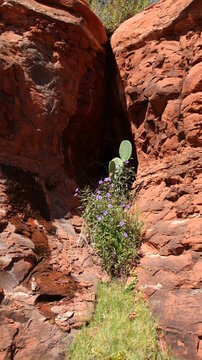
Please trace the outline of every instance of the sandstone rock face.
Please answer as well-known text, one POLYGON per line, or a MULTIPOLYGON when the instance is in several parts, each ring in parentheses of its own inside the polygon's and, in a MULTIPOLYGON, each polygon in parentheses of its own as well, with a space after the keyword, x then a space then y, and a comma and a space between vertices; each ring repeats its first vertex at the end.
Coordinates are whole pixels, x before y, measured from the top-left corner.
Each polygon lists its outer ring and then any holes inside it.
POLYGON ((201 256, 202 252, 202 177, 201 173, 202 155, 201 149, 202 99, 202 2, 198 0, 162 0, 124 23, 117 29, 112 37, 111 43, 118 67, 117 83, 120 89, 120 96, 130 121, 138 156, 138 174, 135 186, 135 194, 141 216, 145 224, 144 242, 141 248, 141 258, 137 270, 139 285, 144 291, 154 312, 159 319, 160 326, 165 332, 164 342, 172 347, 172 352, 180 358, 189 360, 201 358, 202 338, 202 292, 201 288, 202 274, 201 256))
MULTIPOLYGON (((51 192, 49 200, 55 213, 65 211, 64 193, 69 192, 66 197, 70 197, 73 185, 71 179, 76 176, 89 171, 89 164, 99 156, 101 137, 95 136, 95 125, 101 136, 103 129, 103 119, 105 95, 105 44, 107 40, 104 28, 98 19, 91 11, 88 4, 84 1, 56 0, 49 1, 43 0, 38 1, 30 0, 0 0, 0 117, 1 121, 0 132, 0 163, 15 166, 34 173, 39 176, 45 187, 51 192)), ((70 207, 68 199, 66 210, 70 207)))
POLYGON ((105 44, 107 39, 104 28, 85 1, 57 0, 10 0, 6 1, 0 0, 0 334, 0 360, 40 359, 60 360, 65 358, 65 351, 72 338, 73 333, 92 317, 97 284, 104 277, 98 260, 84 238, 79 238, 82 224, 79 218, 67 212, 76 204, 72 200, 77 178, 84 170, 90 173, 89 164, 98 157, 102 138, 105 95, 105 44))
MULTIPOLYGON (((76 182, 80 176, 89 176, 95 161, 99 160, 103 141, 106 88, 105 65, 106 55, 105 46, 107 39, 104 28, 84 0, 0 0, 0 328, 0 359, 7 360, 34 359, 65 360, 65 350, 78 328, 92 317, 97 284, 104 276, 96 256, 82 235, 80 218, 68 213, 76 204, 72 199, 76 182)), ((201 214, 202 210, 201 189, 201 151, 202 85, 202 42, 201 38, 202 4, 200 0, 162 0, 120 26, 112 38, 112 46, 118 68, 117 81, 119 97, 115 88, 114 97, 118 97, 111 125, 117 139, 122 139, 124 130, 128 134, 128 125, 117 125, 123 106, 122 123, 127 117, 130 121, 139 163, 135 194, 145 227, 144 242, 141 248, 141 257, 137 272, 139 280, 138 286, 144 290, 165 334, 162 344, 172 345, 172 350, 180 359, 197 360, 201 358, 202 348, 201 243, 201 214)))
POLYGON ((192 0, 172 1, 165 0, 154 5, 122 24, 116 31, 112 37, 112 46, 120 73, 125 94, 125 108, 132 124, 139 158, 139 164, 149 165, 152 160, 179 151, 183 146, 188 145, 195 147, 201 146, 202 140, 200 131, 201 115, 201 92, 202 88, 201 77, 202 67, 201 62, 202 58, 201 49, 201 10, 202 5, 200 0, 190 1, 192 0))
POLYGON ((84 238, 80 236, 82 223, 79 217, 75 215, 70 219, 58 219, 48 223, 40 214, 32 202, 26 203, 20 198, 18 202, 16 211, 16 202, 13 203, 10 194, 19 187, 21 191, 26 193, 26 187, 15 180, 10 180, 1 170, 0 177, 0 223, 3 224, 0 234, 0 328, 1 332, 0 347, 0 359, 24 359, 36 360, 43 359, 60 360, 65 359, 65 352, 72 338, 73 333, 92 317, 97 286, 104 276, 96 256, 84 238))

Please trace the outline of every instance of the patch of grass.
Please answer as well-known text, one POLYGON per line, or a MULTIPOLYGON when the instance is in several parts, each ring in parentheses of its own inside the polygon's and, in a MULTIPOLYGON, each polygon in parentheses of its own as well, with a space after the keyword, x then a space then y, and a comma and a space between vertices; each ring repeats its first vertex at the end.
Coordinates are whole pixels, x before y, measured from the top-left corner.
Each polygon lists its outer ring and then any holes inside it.
POLYGON ((81 332, 74 340, 67 354, 67 360, 157 360, 172 360, 168 354, 164 354, 159 351, 157 336, 157 323, 153 320, 152 315, 143 300, 140 293, 132 292, 122 284, 115 282, 108 284, 100 284, 98 291, 98 297, 96 311, 93 319, 89 327, 84 327, 81 332), (134 313, 133 317, 129 316, 134 313))

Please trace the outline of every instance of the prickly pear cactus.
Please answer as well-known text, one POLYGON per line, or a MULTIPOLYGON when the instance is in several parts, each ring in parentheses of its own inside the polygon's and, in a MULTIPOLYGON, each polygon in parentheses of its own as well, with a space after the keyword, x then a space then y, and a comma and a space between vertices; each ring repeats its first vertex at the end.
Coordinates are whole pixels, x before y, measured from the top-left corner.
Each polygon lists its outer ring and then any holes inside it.
POLYGON ((109 163, 109 169, 108 167, 109 171, 109 174, 114 174, 116 170, 116 165, 114 161, 115 160, 111 160, 109 163))
POLYGON ((119 158, 117 157, 113 159, 114 164, 115 162, 115 168, 116 166, 115 170, 120 170, 123 166, 123 161, 119 158))
POLYGON ((119 158, 118 157, 114 158, 114 159, 110 161, 109 166, 109 174, 112 174, 114 177, 115 173, 121 172, 119 171, 121 170, 123 166, 123 161, 119 158))
POLYGON ((132 145, 129 140, 125 140, 121 142, 119 149, 119 154, 122 161, 126 161, 129 160, 132 154, 132 145))
POLYGON ((121 143, 119 148, 119 152, 120 158, 117 157, 111 160, 109 164, 109 175, 111 175, 113 177, 121 172, 125 161, 129 160, 132 154, 132 144, 127 140, 123 140, 121 143))

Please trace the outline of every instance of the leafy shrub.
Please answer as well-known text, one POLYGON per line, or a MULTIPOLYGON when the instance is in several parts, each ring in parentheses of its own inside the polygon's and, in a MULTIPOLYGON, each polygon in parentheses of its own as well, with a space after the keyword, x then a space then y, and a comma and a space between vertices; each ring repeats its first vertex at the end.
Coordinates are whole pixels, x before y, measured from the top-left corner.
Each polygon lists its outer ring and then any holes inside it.
POLYGON ((151 0, 89 0, 92 9, 98 17, 99 17, 103 24, 109 32, 113 32, 122 22, 133 16, 137 13, 142 10, 153 2, 155 2, 151 0))
POLYGON ((94 192, 88 187, 79 192, 83 217, 90 240, 93 243, 98 254, 102 258, 103 267, 112 275, 126 275, 129 271, 136 258, 137 248, 140 242, 142 224, 138 219, 137 215, 131 214, 128 210, 130 206, 131 198, 130 186, 129 179, 134 179, 134 169, 129 165, 129 161, 125 160, 122 167, 117 166, 115 173, 111 173, 109 177, 99 181, 98 186, 94 192))

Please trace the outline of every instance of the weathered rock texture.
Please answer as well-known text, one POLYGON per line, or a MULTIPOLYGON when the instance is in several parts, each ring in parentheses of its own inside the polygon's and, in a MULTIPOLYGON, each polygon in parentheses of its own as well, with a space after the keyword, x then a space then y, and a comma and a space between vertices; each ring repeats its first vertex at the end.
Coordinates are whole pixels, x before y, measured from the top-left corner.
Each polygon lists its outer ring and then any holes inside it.
POLYGON ((11 165, 33 172, 42 179, 44 186, 51 191, 49 202, 55 213, 63 213, 70 208, 70 201, 65 205, 65 191, 69 193, 66 197, 70 196, 73 185, 71 179, 77 175, 89 176, 95 160, 99 158, 100 147, 102 143, 103 121, 105 98, 105 44, 107 40, 104 28, 85 1, 55 0, 50 1, 42 0, 38 1, 30 0, 0 0, 0 117, 1 121, 0 132, 0 163, 11 165), (100 136, 93 136, 95 132, 95 126, 100 136))
POLYGON ((83 238, 79 239, 81 225, 79 217, 67 215, 73 204, 72 200, 77 178, 85 171, 89 177, 91 163, 99 157, 104 127, 105 81, 105 45, 107 38, 103 26, 92 12, 85 1, 55 0, 50 1, 0 0, 0 335, 0 359, 54 360, 65 359, 65 350, 74 331, 91 318, 93 311, 97 284, 103 276, 98 260, 83 238), (60 218, 65 214, 67 218, 60 218))
POLYGON ((173 353, 183 360, 202 359, 202 264, 201 260, 202 248, 202 180, 201 169, 202 159, 201 155, 202 93, 202 0, 162 0, 124 23, 116 30, 111 41, 119 72, 117 79, 123 104, 130 120, 137 150, 139 165, 136 186, 136 198, 140 212, 145 224, 144 244, 141 249, 141 257, 137 272, 139 280, 139 287, 143 288, 155 313, 158 317, 160 326, 165 332, 165 342, 172 347, 173 353))
POLYGON ((139 287, 143 288, 165 333, 164 340, 181 359, 196 360, 202 357, 202 307, 201 290, 202 266, 200 260, 202 248, 201 237, 202 233, 201 220, 202 205, 201 192, 201 167, 202 73, 202 41, 201 37, 202 9, 202 0, 163 0, 121 25, 112 38, 112 46, 117 64, 117 86, 113 93, 114 104, 112 120, 104 138, 105 125, 104 114, 109 119, 109 109, 105 110, 106 92, 105 45, 107 38, 103 27, 84 0, 53 0, 0 0, 0 334, 0 360, 41 359, 65 359, 64 351, 74 331, 92 316, 97 283, 103 276, 98 260, 84 239, 79 237, 81 227, 80 218, 67 214, 75 204, 72 200, 74 188, 79 177, 90 176, 97 160, 110 158, 117 145, 117 140, 130 135, 123 121, 129 118, 137 150, 139 165, 135 193, 145 225, 144 243, 141 248, 141 259, 138 267, 139 287), (109 128, 115 136, 110 150, 109 128), (109 146, 103 153, 103 144, 109 146), (69 331, 69 339, 63 339, 69 331))
POLYGON ((82 224, 79 216, 74 216, 69 219, 59 219, 49 222, 43 218, 41 209, 37 207, 36 199, 42 194, 36 190, 33 197, 29 196, 31 189, 22 180, 28 175, 20 170, 20 182, 16 172, 14 178, 10 177, 9 167, 1 166, 0 171, 0 262, 0 328, 1 332, 0 345, 0 360, 15 359, 28 359, 32 360, 43 359, 65 359, 65 352, 74 331, 90 320, 93 312, 97 285, 103 276, 98 260, 93 251, 83 238, 79 236, 82 224))

